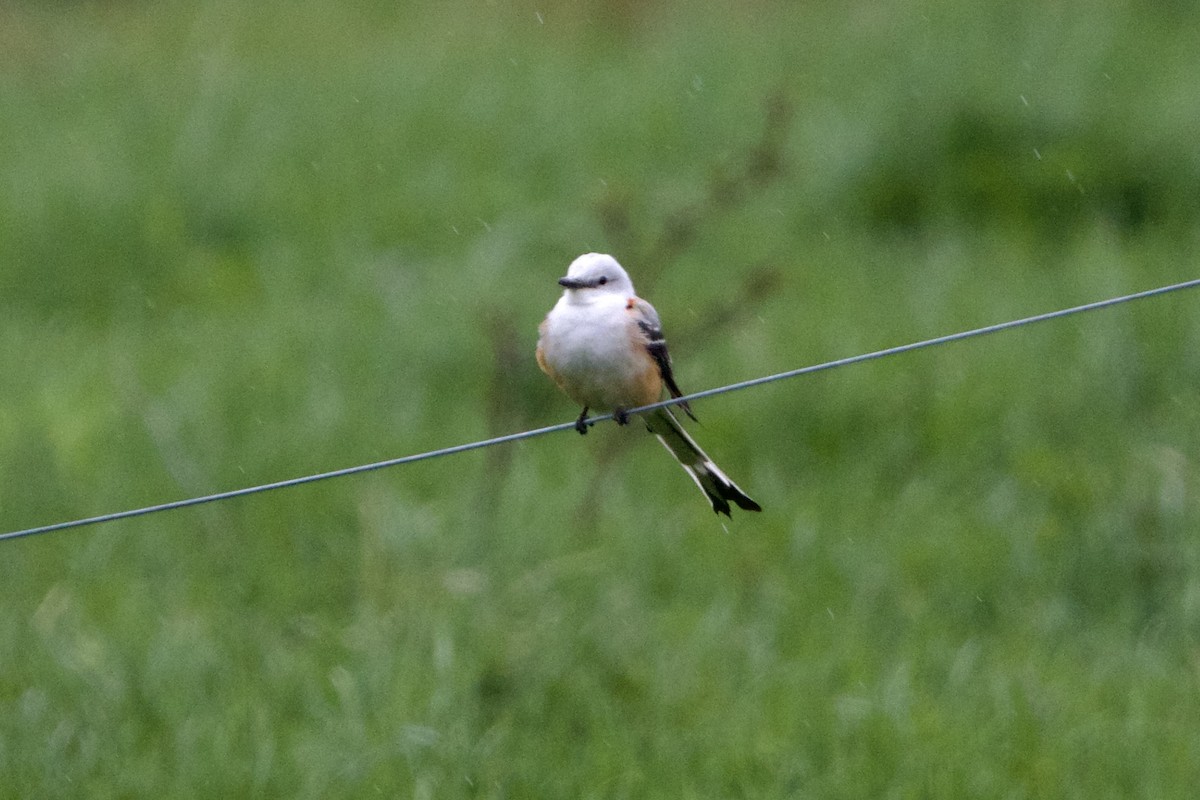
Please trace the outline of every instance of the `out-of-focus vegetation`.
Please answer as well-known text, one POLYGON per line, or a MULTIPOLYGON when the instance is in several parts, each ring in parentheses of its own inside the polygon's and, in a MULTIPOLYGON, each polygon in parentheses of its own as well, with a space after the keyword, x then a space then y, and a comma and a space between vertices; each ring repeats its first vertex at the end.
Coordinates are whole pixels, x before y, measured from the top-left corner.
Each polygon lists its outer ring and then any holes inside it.
MULTIPOLYGON (((0 7, 0 521, 3 531, 287 478, 571 419, 578 412, 536 371, 531 348, 567 263, 584 250, 613 252, 663 315, 684 389, 697 389, 1194 277, 1200 236, 1199 11, 1187 3, 753 3, 749 4, 200 2, 9 2, 0 7)), ((1191 797, 1200 781, 1199 297, 1181 295, 699 402, 697 437, 767 510, 720 525, 687 478, 637 425, 571 434, 106 526, 0 543, 0 797, 1191 797)))

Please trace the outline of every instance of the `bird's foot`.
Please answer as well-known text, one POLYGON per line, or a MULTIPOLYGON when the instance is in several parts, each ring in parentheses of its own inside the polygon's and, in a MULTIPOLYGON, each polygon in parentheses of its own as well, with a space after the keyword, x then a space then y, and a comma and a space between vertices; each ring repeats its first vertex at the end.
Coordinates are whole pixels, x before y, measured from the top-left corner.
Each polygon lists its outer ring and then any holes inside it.
POLYGON ((581 435, 586 435, 588 432, 588 426, 586 420, 587 420, 588 408, 585 406, 575 423, 575 430, 581 435))
POLYGON ((619 425, 623 426, 629 424, 629 414, 624 408, 616 408, 613 412, 613 420, 619 425))

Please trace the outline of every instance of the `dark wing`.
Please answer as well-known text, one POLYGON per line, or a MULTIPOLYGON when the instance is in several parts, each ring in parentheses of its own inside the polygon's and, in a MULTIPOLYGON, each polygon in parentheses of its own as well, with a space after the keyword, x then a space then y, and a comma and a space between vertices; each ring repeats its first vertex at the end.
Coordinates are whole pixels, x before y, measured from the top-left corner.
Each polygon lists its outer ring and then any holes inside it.
MULTIPOLYGON (((677 398, 683 395, 674 378, 669 353, 659 317, 652 305, 639 298, 631 298, 629 307, 635 313, 639 329, 646 335, 646 348, 654 360, 671 397, 677 398)), ((687 402, 678 404, 693 420, 698 421, 687 402)))

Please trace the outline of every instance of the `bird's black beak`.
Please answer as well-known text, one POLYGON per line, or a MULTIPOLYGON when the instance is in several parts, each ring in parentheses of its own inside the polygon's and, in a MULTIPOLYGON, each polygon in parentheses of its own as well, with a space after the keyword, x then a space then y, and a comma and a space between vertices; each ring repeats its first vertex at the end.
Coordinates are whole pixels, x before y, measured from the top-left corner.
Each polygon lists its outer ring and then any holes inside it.
POLYGON ((563 277, 558 280, 558 283, 562 286, 568 289, 577 289, 586 288, 591 285, 587 281, 583 281, 575 278, 567 277, 563 277))

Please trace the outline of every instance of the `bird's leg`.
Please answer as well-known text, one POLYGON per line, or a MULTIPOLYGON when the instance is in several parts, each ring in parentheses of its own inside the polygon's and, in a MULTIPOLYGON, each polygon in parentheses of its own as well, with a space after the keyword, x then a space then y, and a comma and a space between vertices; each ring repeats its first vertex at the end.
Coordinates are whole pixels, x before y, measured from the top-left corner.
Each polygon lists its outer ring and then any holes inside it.
POLYGON ((613 420, 619 425, 623 426, 628 424, 629 420, 629 415, 626 409, 618 407, 613 410, 613 420))
POLYGON ((575 428, 580 435, 586 435, 588 431, 586 421, 588 413, 588 407, 584 406, 578 418, 575 423, 575 428))

